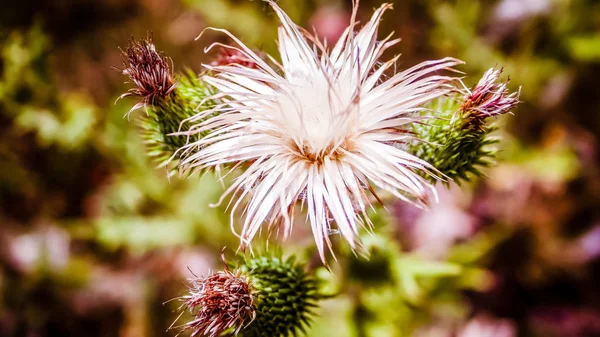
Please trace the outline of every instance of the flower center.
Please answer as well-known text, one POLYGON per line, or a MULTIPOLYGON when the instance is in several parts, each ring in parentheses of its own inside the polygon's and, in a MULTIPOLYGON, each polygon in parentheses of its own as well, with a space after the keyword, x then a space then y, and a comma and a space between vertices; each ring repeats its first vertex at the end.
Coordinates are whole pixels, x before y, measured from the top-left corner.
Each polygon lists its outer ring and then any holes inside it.
POLYGON ((298 155, 299 159, 312 163, 319 165, 323 164, 325 158, 329 158, 331 160, 338 160, 343 154, 343 150, 348 150, 348 142, 346 141, 340 145, 336 146, 335 144, 331 143, 323 149, 316 151, 307 143, 302 144, 302 146, 298 146, 295 142, 292 141, 290 146, 294 152, 298 155))
POLYGON ((324 79, 316 78, 307 83, 296 84, 291 87, 289 91, 278 98, 276 108, 282 119, 282 137, 288 138, 291 143, 291 148, 303 159, 311 162, 322 163, 327 156, 331 159, 341 156, 339 149, 345 145, 350 135, 355 132, 356 110, 349 95, 344 95, 344 89, 337 86, 333 86, 324 79))

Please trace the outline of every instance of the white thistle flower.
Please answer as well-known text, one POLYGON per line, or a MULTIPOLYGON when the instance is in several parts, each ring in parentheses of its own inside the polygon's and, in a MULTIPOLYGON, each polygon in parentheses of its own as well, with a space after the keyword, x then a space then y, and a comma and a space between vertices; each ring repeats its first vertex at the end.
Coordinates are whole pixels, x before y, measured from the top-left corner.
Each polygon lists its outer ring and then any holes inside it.
POLYGON ((419 206, 427 206, 429 193, 435 194, 435 190, 418 172, 435 175, 435 167, 403 150, 403 144, 413 139, 408 130, 411 123, 420 121, 419 112, 424 111, 423 104, 450 91, 455 78, 436 74, 463 62, 452 58, 424 62, 387 78, 383 74, 394 66, 398 57, 383 63, 378 61, 383 52, 400 40, 390 40, 391 35, 377 42, 377 32, 382 13, 393 6, 385 4, 375 11, 371 19, 358 33, 354 32, 357 4, 354 5, 350 24, 331 51, 316 38, 294 24, 274 2, 268 1, 280 19, 279 36, 279 50, 282 63, 273 68, 226 30, 214 29, 230 36, 240 47, 222 46, 234 49, 256 64, 253 69, 234 64, 218 66, 204 65, 211 73, 204 78, 221 92, 214 97, 224 103, 190 118, 196 124, 189 133, 210 131, 209 135, 182 148, 182 164, 184 169, 201 169, 246 163, 247 167, 221 197, 232 195, 232 216, 245 197, 251 197, 245 208, 245 219, 240 237, 243 247, 249 244, 265 222, 270 229, 281 230, 285 240, 292 231, 295 205, 299 203, 305 207, 321 258, 325 260, 325 245, 331 250, 330 234, 338 231, 354 250, 360 247, 358 232, 361 225, 371 226, 365 211, 370 204, 368 193, 375 195, 373 186, 419 206))

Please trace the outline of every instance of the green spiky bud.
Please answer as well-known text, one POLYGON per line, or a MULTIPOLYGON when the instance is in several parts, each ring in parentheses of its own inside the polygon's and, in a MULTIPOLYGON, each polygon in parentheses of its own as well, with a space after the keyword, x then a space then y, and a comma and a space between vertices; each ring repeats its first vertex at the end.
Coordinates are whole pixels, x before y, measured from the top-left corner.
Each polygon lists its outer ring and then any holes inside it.
POLYGON ((209 109, 211 102, 203 101, 213 94, 212 88, 206 85, 193 73, 188 72, 184 75, 179 76, 177 86, 169 95, 155 99, 152 104, 147 106, 147 114, 141 118, 139 124, 142 129, 142 136, 147 147, 149 156, 158 161, 160 167, 167 165, 174 154, 189 142, 194 142, 204 135, 204 133, 196 133, 188 135, 180 134, 189 130, 190 125, 185 121, 198 113, 197 108, 201 110, 209 109))
POLYGON ((313 275, 306 272, 301 264, 297 264, 294 257, 284 259, 277 257, 258 257, 260 258, 248 259, 240 268, 241 272, 247 276, 256 292, 256 319, 241 333, 245 337, 264 337, 295 336, 300 331, 304 332, 308 326, 318 299, 317 282, 313 275))
POLYGON ((303 265, 296 262, 294 257, 284 259, 273 255, 246 259, 231 272, 227 266, 225 271, 214 272, 207 277, 191 279, 190 294, 181 298, 185 307, 195 316, 182 327, 192 330, 191 336, 208 336, 213 337, 231 335, 240 335, 246 337, 281 337, 294 336, 308 327, 319 297, 316 280, 313 274, 305 271, 303 265))
POLYGON ((480 168, 488 166, 492 163, 497 150, 490 146, 498 141, 489 135, 496 129, 489 121, 489 117, 501 115, 509 112, 518 102, 519 92, 509 93, 505 82, 495 83, 502 70, 489 69, 484 75, 477 85, 471 90, 436 99, 431 103, 429 108, 436 113, 436 117, 420 124, 416 122, 413 126, 413 131, 418 139, 422 141, 412 145, 409 150, 415 155, 431 164, 447 177, 458 183, 469 180, 471 176, 477 176, 481 175, 480 168))
POLYGON ((201 81, 196 74, 189 71, 180 76, 174 75, 169 67, 172 61, 161 53, 156 51, 150 33, 147 38, 139 41, 131 40, 128 48, 123 52, 124 58, 124 67, 119 71, 128 76, 135 86, 120 97, 137 96, 143 99, 129 111, 144 107, 147 114, 140 116, 139 124, 143 130, 142 135, 148 149, 148 155, 156 159, 161 167, 168 164, 175 153, 189 141, 192 142, 203 136, 200 132, 189 136, 182 134, 189 129, 189 125, 184 121, 197 114, 198 109, 202 110, 209 109, 211 104, 206 98, 214 94, 213 89, 201 81))
POLYGON ((431 119, 421 124, 413 124, 413 131, 421 141, 411 146, 410 152, 429 163, 447 177, 460 184, 463 181, 468 181, 470 175, 480 175, 480 168, 490 165, 495 153, 489 146, 496 141, 487 135, 494 129, 486 124, 481 124, 474 128, 469 120, 460 111, 460 102, 453 97, 444 97, 437 99, 430 104, 430 108, 438 113, 435 119, 431 119))

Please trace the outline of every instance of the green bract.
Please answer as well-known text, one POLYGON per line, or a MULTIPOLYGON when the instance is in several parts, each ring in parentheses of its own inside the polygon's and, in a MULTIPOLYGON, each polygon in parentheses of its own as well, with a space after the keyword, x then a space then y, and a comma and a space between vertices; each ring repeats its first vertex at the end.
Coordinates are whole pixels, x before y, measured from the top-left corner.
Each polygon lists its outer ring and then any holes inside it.
POLYGON ((459 184, 464 181, 468 181, 473 176, 481 175, 480 168, 489 166, 493 161, 497 151, 490 146, 498 141, 489 135, 496 128, 487 124, 485 120, 478 118, 472 118, 469 113, 461 110, 461 102, 458 97, 442 97, 432 102, 430 107, 436 114, 436 118, 430 118, 421 123, 414 123, 412 130, 420 141, 410 146, 409 151, 432 165, 444 175, 459 184))
POLYGON ((143 138, 148 147, 148 155, 158 161, 160 167, 166 166, 176 151, 182 147, 189 141, 193 142, 204 136, 203 132, 191 135, 174 135, 174 133, 187 131, 189 127, 185 120, 195 115, 198 111, 209 109, 211 102, 205 102, 206 98, 214 94, 213 89, 201 81, 196 74, 189 71, 184 75, 179 77, 176 88, 164 97, 157 96, 147 105, 146 112, 140 119, 140 125, 143 131, 143 138))
POLYGON ((296 336, 298 332, 304 332, 308 326, 319 296, 317 289, 317 282, 313 275, 305 271, 303 265, 296 262, 294 257, 284 259, 277 257, 260 257, 247 260, 238 270, 247 276, 255 293, 256 319, 240 334, 245 337, 267 337, 296 336))

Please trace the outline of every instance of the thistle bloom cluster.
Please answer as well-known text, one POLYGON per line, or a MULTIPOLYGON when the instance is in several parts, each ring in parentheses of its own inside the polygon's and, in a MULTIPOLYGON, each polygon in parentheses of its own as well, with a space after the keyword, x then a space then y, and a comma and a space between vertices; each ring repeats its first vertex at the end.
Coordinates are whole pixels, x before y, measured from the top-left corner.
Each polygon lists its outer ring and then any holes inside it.
MULTIPOLYGON (((183 172, 242 168, 223 195, 220 202, 230 197, 232 229, 241 206, 243 216, 241 233, 233 231, 240 239, 242 248, 248 246, 263 227, 286 238, 290 236, 299 210, 305 213, 314 236, 319 257, 325 263, 327 251, 332 251, 332 235, 338 233, 355 250, 363 250, 358 230, 373 227, 367 213, 374 200, 382 203, 379 193, 385 193, 420 207, 427 207, 437 197, 434 185, 439 182, 468 180, 470 175, 479 173, 479 167, 488 165, 495 152, 487 146, 496 141, 488 135, 494 128, 487 123, 487 118, 507 113, 518 103, 519 92, 510 93, 506 82, 499 81, 501 70, 490 69, 473 89, 459 88, 460 79, 453 75, 461 61, 453 58, 427 61, 399 72, 395 68, 397 57, 382 62, 383 53, 398 42, 389 35, 382 40, 377 39, 379 23, 389 4, 379 7, 368 22, 356 31, 357 1, 353 7, 350 23, 332 49, 293 23, 275 2, 267 0, 280 20, 278 44, 280 64, 271 57, 269 63, 230 33, 220 29, 236 43, 231 46, 214 43, 207 51, 218 45, 222 48, 214 61, 203 66, 208 70, 201 78, 191 73, 177 78, 169 71, 170 60, 158 53, 150 39, 131 43, 123 71, 138 86, 121 96, 139 96, 143 98, 133 109, 144 106, 147 112, 141 123, 150 155, 159 159, 162 166, 176 161, 183 172)), ((192 279, 189 294, 181 298, 184 307, 194 318, 183 327, 193 331, 192 336, 200 335, 213 337, 239 333, 247 337, 294 335, 308 325, 316 301, 320 298, 314 278, 292 259, 261 257, 247 260, 232 272, 227 268, 205 277, 192 279)), ((383 257, 378 266, 387 267, 383 257)))
POLYGON ((181 165, 188 170, 200 170, 224 165, 237 166, 245 163, 245 170, 226 191, 223 197, 232 196, 232 215, 247 195, 250 199, 244 208, 245 218, 240 236, 243 246, 248 245, 264 224, 287 238, 292 231, 296 205, 304 205, 321 258, 325 262, 325 251, 332 246, 330 235, 339 232, 354 250, 360 248, 358 233, 361 226, 370 227, 371 223, 366 214, 372 195, 377 199, 376 188, 421 207, 427 206, 435 191, 424 175, 438 179, 437 170, 430 164, 405 150, 406 144, 414 139, 407 130, 410 125, 423 119, 418 113, 426 110, 423 104, 452 91, 455 78, 446 73, 462 61, 450 58, 424 62, 387 78, 384 73, 393 70, 397 57, 383 63, 380 58, 384 51, 398 42, 389 36, 378 42, 377 35, 381 15, 392 5, 383 4, 361 30, 355 33, 357 7, 353 8, 350 25, 331 50, 300 28, 273 2, 269 1, 280 20, 279 35, 279 50, 281 63, 272 67, 227 31, 216 29, 230 36, 238 46, 227 46, 255 64, 253 69, 239 64, 205 65, 210 72, 203 79, 219 91, 212 99, 221 102, 212 109, 205 110, 185 121, 194 124, 184 135, 210 132, 205 136, 183 147, 181 165))

